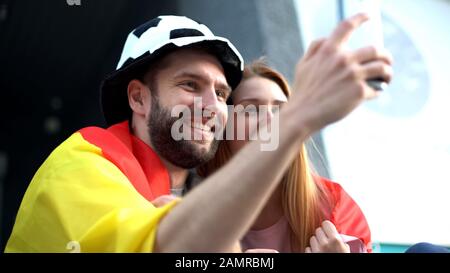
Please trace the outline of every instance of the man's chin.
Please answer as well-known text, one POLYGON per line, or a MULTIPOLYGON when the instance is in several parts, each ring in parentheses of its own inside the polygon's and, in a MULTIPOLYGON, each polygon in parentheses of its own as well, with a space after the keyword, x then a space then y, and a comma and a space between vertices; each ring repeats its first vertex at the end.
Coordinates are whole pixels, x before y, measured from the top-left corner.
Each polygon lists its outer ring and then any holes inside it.
POLYGON ((208 153, 212 147, 212 143, 214 141, 210 139, 201 139, 199 140, 191 140, 189 141, 191 146, 198 151, 202 153, 208 153))
POLYGON ((210 140, 191 140, 186 143, 185 141, 184 145, 186 145, 184 149, 179 146, 180 150, 185 150, 180 154, 185 154, 176 158, 172 158, 171 162, 175 165, 187 169, 194 168, 199 166, 214 158, 215 153, 217 150, 217 145, 210 140), (187 149, 185 148, 190 147, 187 149))
POLYGON ((193 153, 197 155, 197 156, 202 158, 207 157, 214 157, 218 147, 218 143, 216 140, 212 139, 203 139, 201 140, 190 140, 190 145, 193 149, 195 152, 193 153))

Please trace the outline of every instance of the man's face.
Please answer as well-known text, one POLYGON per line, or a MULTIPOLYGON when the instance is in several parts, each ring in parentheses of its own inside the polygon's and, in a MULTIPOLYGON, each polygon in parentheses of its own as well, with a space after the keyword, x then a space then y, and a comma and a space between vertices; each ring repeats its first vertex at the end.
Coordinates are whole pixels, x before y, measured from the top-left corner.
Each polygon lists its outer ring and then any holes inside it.
POLYGON ((193 49, 181 49, 170 54, 162 60, 165 64, 162 69, 159 69, 153 77, 154 81, 151 92, 152 96, 150 112, 147 122, 151 144, 158 154, 173 164, 183 168, 192 168, 204 163, 212 158, 217 150, 218 142, 213 136, 221 133, 214 130, 222 130, 227 119, 227 108, 226 101, 231 91, 228 85, 220 62, 213 56, 201 51, 193 49), (181 115, 175 115, 174 109, 188 110, 181 115), (173 133, 181 133, 183 130, 184 139, 179 140, 173 133))

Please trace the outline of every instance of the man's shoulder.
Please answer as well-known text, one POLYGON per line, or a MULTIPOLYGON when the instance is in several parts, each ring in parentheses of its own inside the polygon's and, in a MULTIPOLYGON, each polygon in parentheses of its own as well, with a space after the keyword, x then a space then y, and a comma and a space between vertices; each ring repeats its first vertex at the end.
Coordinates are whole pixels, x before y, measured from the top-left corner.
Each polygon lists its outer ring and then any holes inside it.
POLYGON ((112 167, 120 168, 119 162, 124 159, 135 160, 132 154, 128 149, 120 140, 116 135, 104 128, 93 126, 81 128, 56 147, 39 168, 38 174, 47 176, 55 174, 60 175, 66 173, 72 173, 75 169, 78 172, 94 173, 94 170, 107 169, 109 173, 112 167))
POLYGON ((101 127, 93 126, 89 126, 80 129, 73 134, 79 134, 87 141, 91 143, 94 143, 101 142, 110 138, 116 138, 115 135, 106 129, 101 127))
POLYGON ((70 158, 74 159, 78 155, 85 155, 94 153, 96 154, 103 155, 105 151, 113 149, 115 150, 119 150, 123 153, 127 151, 128 149, 114 133, 104 128, 96 126, 90 126, 79 129, 72 134, 55 149, 49 157, 51 158, 55 158, 55 156, 60 160, 61 157, 66 157, 70 155, 70 158))
POLYGON ((106 131, 107 133, 107 129, 104 128, 99 126, 87 126, 82 128, 75 132, 83 132, 87 131, 100 132, 106 131))
POLYGON ((110 141, 116 138, 113 134, 106 129, 100 127, 94 126, 88 126, 78 130, 73 133, 55 149, 55 151, 60 150, 65 150, 69 148, 84 146, 88 146, 92 145, 98 147, 99 147, 99 143, 106 141, 110 141))
POLYGON ((70 153, 71 157, 79 152, 85 153, 88 152, 100 153, 102 148, 96 145, 96 141, 103 139, 109 139, 115 137, 105 129, 100 127, 93 126, 89 126, 78 130, 73 133, 64 141, 55 148, 50 156, 51 158, 58 154, 58 158, 65 155, 65 154, 70 153))
POLYGON ((121 157, 125 156, 130 157, 134 157, 132 150, 132 139, 133 137, 128 128, 128 122, 122 122, 114 125, 106 129, 100 127, 92 126, 81 129, 78 132, 86 142, 99 148, 103 151, 103 153, 109 157, 121 157))

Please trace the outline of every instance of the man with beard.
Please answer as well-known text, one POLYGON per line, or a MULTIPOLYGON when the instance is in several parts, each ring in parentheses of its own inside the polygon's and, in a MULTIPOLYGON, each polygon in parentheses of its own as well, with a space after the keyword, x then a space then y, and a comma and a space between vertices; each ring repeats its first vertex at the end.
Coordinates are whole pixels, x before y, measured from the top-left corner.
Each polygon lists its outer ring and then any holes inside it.
POLYGON ((380 77, 390 81, 390 58, 386 52, 368 47, 350 53, 342 49, 351 32, 368 17, 359 15, 342 22, 330 37, 314 43, 297 66, 294 90, 298 91, 279 113, 279 146, 275 151, 261 151, 261 142, 257 140, 249 144, 225 166, 187 194, 183 200, 177 199, 155 208, 156 198, 170 194, 171 189, 182 189, 188 170, 213 158, 217 145, 214 134, 220 134, 223 127, 211 124, 224 124, 227 118, 227 101, 232 89, 237 86, 242 76, 243 62, 239 53, 228 40, 213 35, 207 27, 185 17, 177 16, 160 16, 133 30, 128 36, 116 72, 107 78, 102 85, 102 108, 109 128, 87 127, 75 133, 53 151, 35 175, 24 197, 6 248, 8 252, 216 252, 229 251, 249 228, 272 193, 286 168, 297 153, 301 144, 314 132, 344 117, 364 100, 377 95, 366 83, 367 79, 380 77), (182 122, 183 133, 189 132, 193 139, 176 140, 180 131, 174 127, 178 121, 182 122), (181 106, 183 115, 173 115, 173 110, 181 106), (203 114, 195 116, 197 109, 203 114))

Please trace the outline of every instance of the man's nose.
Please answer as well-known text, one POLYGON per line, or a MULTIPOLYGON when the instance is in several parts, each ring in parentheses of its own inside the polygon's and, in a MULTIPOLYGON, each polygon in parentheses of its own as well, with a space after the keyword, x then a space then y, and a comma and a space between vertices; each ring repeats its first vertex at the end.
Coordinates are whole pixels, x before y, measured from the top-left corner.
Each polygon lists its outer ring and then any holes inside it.
POLYGON ((209 89, 202 93, 201 108, 205 113, 206 114, 211 114, 210 118, 212 117, 219 111, 220 107, 219 107, 221 102, 220 102, 218 97, 216 94, 215 89, 209 89))
POLYGON ((205 89, 202 95, 202 108, 210 108, 212 107, 216 109, 219 103, 219 99, 214 88, 210 87, 212 88, 209 88, 205 89))

